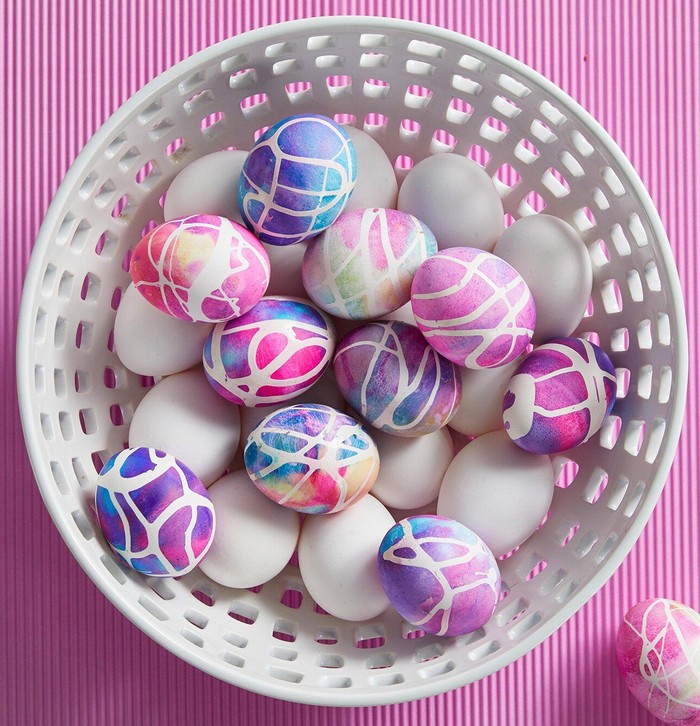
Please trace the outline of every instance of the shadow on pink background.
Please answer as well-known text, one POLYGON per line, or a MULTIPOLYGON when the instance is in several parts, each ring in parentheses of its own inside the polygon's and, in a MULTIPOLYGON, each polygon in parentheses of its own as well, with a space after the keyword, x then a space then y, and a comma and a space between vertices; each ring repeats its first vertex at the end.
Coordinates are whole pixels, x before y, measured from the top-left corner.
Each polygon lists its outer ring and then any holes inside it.
POLYGON ((613 638, 622 613, 634 602, 657 594, 700 607, 697 461, 698 409, 696 350, 700 161, 695 145, 700 138, 700 32, 698 3, 641 1, 475 0, 429 7, 427 2, 245 2, 56 0, 42 3, 9 2, 0 6, 4 36, 0 188, 3 192, 0 339, 2 343, 2 506, 0 510, 0 633, 0 724, 72 726, 118 724, 296 724, 315 725, 425 724, 642 726, 655 723, 623 687, 614 660, 613 638), (17 411, 14 378, 14 337, 23 275, 40 222, 62 176, 88 138, 125 99, 154 76, 195 51, 244 30, 287 19, 334 14, 388 15, 428 22, 474 36, 531 65, 566 90, 601 122, 630 158, 654 198, 674 248, 686 299, 690 337, 691 375, 686 424, 671 478, 641 539, 614 577, 582 610, 545 643, 513 665, 476 684, 439 697, 393 707, 346 709, 304 707, 257 696, 213 679, 181 661, 152 642, 112 607, 73 560, 44 508, 25 454, 17 411))

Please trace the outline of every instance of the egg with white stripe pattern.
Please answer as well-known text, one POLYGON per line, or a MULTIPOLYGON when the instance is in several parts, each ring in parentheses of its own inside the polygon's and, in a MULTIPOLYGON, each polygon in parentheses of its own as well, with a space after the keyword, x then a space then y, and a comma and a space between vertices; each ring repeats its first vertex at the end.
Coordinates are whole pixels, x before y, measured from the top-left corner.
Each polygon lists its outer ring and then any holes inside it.
POLYGON ((493 614, 500 595, 501 579, 497 563, 492 553, 480 538, 468 528, 452 519, 435 515, 415 515, 397 522, 386 534, 380 545, 377 558, 380 580, 392 605, 404 619, 429 633, 444 636, 457 636, 472 632, 483 626, 493 614))
POLYGON ((460 247, 441 251, 426 260, 416 272, 411 289, 411 305, 418 326, 432 347, 448 359, 459 365, 473 369, 491 368, 507 364, 523 352, 532 338, 536 319, 535 304, 526 283, 515 269, 503 260, 488 252, 474 248, 460 247))
POLYGON ((507 433, 516 444, 527 451, 539 454, 553 454, 565 451, 587 441, 600 429, 615 403, 617 388, 615 369, 610 357, 598 346, 581 338, 561 338, 540 346, 530 353, 518 367, 509 381, 503 401, 503 420, 507 433))
POLYGON ((433 234, 421 221, 409 214, 391 209, 369 208, 342 213, 326 231, 308 245, 302 268, 304 286, 311 299, 323 309, 335 316, 347 319, 365 320, 379 317, 397 309, 409 301, 412 280, 421 263, 437 251, 437 243, 433 234))
POLYGON ((376 480, 379 468, 379 457, 377 448, 366 429, 354 419, 328 406, 316 404, 297 404, 271 413, 249 434, 244 451, 244 461, 248 474, 262 493, 277 503, 307 514, 322 514, 338 512, 358 501, 367 493, 376 480))
POLYGON ((256 143, 244 163, 238 187, 239 208, 246 225, 264 242, 275 245, 291 245, 316 235, 331 225, 342 211, 352 193, 357 177, 357 160, 353 145, 346 131, 332 119, 316 114, 303 114, 285 118, 265 131, 256 143))

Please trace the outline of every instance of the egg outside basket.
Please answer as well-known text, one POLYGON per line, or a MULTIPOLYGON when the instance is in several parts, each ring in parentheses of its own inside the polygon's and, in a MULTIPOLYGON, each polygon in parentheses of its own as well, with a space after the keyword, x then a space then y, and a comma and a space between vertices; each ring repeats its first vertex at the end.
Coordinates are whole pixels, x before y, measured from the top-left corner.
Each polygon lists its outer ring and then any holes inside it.
POLYGON ((662 223, 636 173, 607 133, 565 93, 529 68, 490 47, 452 32, 405 21, 355 17, 335 17, 291 22, 253 31, 206 49, 168 70, 127 101, 91 139, 66 175, 42 225, 27 275, 21 308, 17 347, 19 396, 26 443, 44 501, 73 555, 107 597, 138 627, 182 659, 223 680, 269 696, 312 704, 369 705, 399 702, 437 694, 484 677, 516 660, 557 629, 605 583, 636 541, 662 490, 679 438, 687 381, 687 337, 679 281, 662 223), (365 127, 402 169, 430 154, 451 151, 476 157, 496 180, 506 211, 515 218, 543 208, 577 226, 589 247, 594 271, 593 307, 577 333, 593 333, 617 365, 620 399, 600 435, 556 461, 560 475, 548 521, 517 552, 501 563, 506 594, 486 627, 465 637, 439 639, 422 633, 390 611, 374 621, 349 624, 317 611, 293 565, 257 592, 220 588, 197 571, 176 580, 148 579, 120 567, 98 531, 90 507, 97 469, 126 441, 130 416, 146 390, 140 377, 125 370, 112 349, 112 330, 120 292, 128 285, 127 257, 148 225, 163 219, 159 200, 178 171, 197 157, 227 147, 250 148, 260 129, 300 111, 320 113, 365 127))

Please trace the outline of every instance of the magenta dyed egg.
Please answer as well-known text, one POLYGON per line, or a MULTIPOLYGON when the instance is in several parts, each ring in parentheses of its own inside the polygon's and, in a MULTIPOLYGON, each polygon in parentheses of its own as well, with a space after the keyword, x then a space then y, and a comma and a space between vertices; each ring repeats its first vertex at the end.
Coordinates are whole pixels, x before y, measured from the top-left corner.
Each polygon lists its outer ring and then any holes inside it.
POLYGON ((461 377, 455 365, 440 355, 429 345, 416 327, 399 321, 379 321, 365 324, 349 332, 339 343, 333 363, 335 376, 340 390, 348 403, 373 426, 389 433, 401 436, 415 436, 432 432, 447 424, 454 414, 461 399, 461 377))
POLYGON ((650 599, 634 605, 626 614, 617 634, 616 647, 619 668, 626 685, 638 701, 657 718, 666 723, 693 726, 700 724, 700 614, 686 605, 666 599, 650 599))
POLYGON ((495 558, 483 541, 467 527, 449 518, 433 515, 414 515, 397 522, 386 534, 379 547, 378 562, 380 580, 390 602, 403 618, 427 632, 438 635, 457 636, 472 632, 483 626, 492 616, 500 596, 501 578, 495 558))
POLYGON ((414 216, 392 209, 370 208, 343 213, 322 235, 310 242, 305 254, 302 270, 303 281, 306 291, 313 301, 330 314, 347 319, 367 320, 383 316, 409 302, 412 280, 421 263, 437 251, 437 242, 432 232, 414 216))
POLYGON ((335 329, 329 317, 310 303, 301 299, 271 296, 263 298, 249 311, 237 319, 217 324, 206 339, 203 354, 204 369, 210 383, 219 394, 236 404, 251 407, 270 405, 286 401, 306 391, 316 383, 330 363, 335 343, 335 329))
POLYGON ((252 308, 265 293, 270 277, 270 263, 262 244, 242 225, 222 217, 211 215, 196 215, 168 221, 156 227, 137 244, 130 263, 130 275, 137 289, 156 308, 179 319, 200 322, 218 322, 236 318, 252 308))
POLYGON ((189 468, 169 454, 152 448, 140 447, 126 449, 112 456, 102 469, 98 478, 95 502, 99 523, 109 545, 125 564, 143 574, 158 577, 179 576, 191 571, 205 556, 213 540, 215 525, 214 509, 205 487, 189 468))
POLYGON ((503 420, 508 435, 520 448, 538 454, 553 454, 568 450, 588 440, 599 430, 615 403, 617 387, 615 369, 608 355, 598 346, 584 339, 574 338, 561 338, 540 346, 530 353, 516 369, 507 386, 503 402, 503 420))
POLYGON ((443 250, 429 258, 420 266, 413 280, 411 291, 411 305, 418 326, 432 347, 451 361, 471 369, 491 368, 507 364, 523 352, 532 338, 536 317, 534 301, 526 283, 514 268, 503 260, 488 252, 473 248, 461 247, 443 250))

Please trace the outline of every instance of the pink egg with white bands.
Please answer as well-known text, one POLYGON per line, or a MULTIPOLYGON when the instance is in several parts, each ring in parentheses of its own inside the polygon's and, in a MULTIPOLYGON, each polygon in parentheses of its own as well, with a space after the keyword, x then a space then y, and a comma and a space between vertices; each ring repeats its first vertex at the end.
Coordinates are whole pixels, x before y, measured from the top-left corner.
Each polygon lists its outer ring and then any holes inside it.
POLYGON ((236 318, 252 308, 265 293, 270 277, 270 263, 264 248, 254 235, 241 225, 226 218, 213 215, 196 215, 168 221, 155 228, 136 245, 130 264, 130 275, 138 291, 156 308, 179 319, 200 322, 219 322, 236 318))
POLYGON ((443 250, 429 258, 420 266, 413 280, 411 291, 411 305, 418 326, 430 345, 448 360, 471 369, 491 368, 507 364, 523 352, 532 338, 536 318, 534 300, 524 280, 508 263, 492 254, 478 249, 464 247, 443 250))

